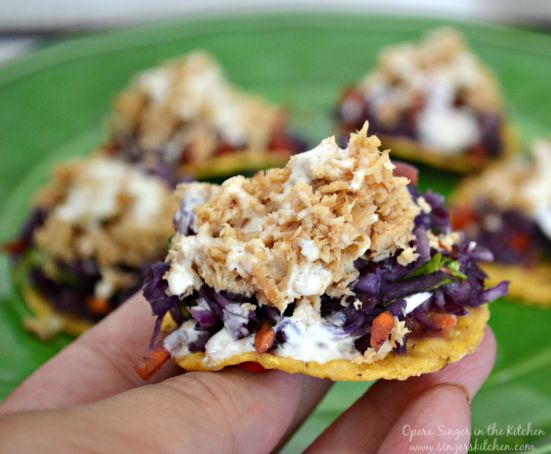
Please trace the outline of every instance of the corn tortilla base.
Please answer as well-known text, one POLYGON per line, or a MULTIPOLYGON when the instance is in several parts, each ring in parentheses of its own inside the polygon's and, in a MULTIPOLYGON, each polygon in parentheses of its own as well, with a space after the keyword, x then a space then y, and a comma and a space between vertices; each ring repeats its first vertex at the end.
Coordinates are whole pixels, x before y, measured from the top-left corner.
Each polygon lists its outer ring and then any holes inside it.
MULTIPOLYGON (((479 170, 491 162, 481 163, 477 163, 469 159, 462 153, 451 155, 442 154, 436 150, 430 149, 420 145, 417 141, 406 138, 381 135, 379 136, 384 147, 392 150, 391 157, 420 162, 441 169, 448 170, 460 173, 467 173, 479 170)), ((503 128, 502 137, 504 144, 504 153, 499 159, 505 158, 514 154, 518 151, 518 136, 516 130, 510 125, 503 128)))
POLYGON ((24 285, 22 288, 22 293, 25 301, 28 307, 37 318, 42 318, 55 317, 59 319, 61 323, 61 331, 74 336, 78 336, 93 326, 93 323, 78 318, 62 314, 56 311, 48 300, 30 286, 24 285))
POLYGON ((211 158, 199 163, 190 164, 185 166, 184 170, 197 179, 208 179, 232 176, 246 172, 252 172, 267 168, 282 167, 286 164, 292 153, 283 152, 279 153, 271 152, 260 152, 248 150, 240 152, 235 152, 211 158))
POLYGON ((489 277, 487 283, 488 287, 496 285, 504 280, 510 280, 509 292, 509 296, 519 299, 521 303, 531 305, 547 308, 551 308, 551 264, 542 264, 529 268, 518 266, 493 263, 489 264, 480 264, 489 277))
POLYGON ((447 364, 458 361, 475 350, 482 340, 486 323, 489 317, 489 311, 486 305, 474 309, 470 309, 469 314, 463 317, 459 317, 457 325, 446 337, 435 337, 407 340, 408 354, 391 353, 383 359, 370 364, 357 364, 348 360, 335 360, 322 364, 314 362, 305 362, 287 357, 280 357, 267 353, 250 352, 233 356, 214 366, 208 365, 203 361, 205 353, 192 353, 183 357, 174 359, 179 366, 189 371, 216 371, 228 366, 232 366, 245 362, 257 362, 267 369, 276 369, 291 373, 299 373, 316 377, 329 379, 335 381, 368 381, 380 379, 391 379, 404 380, 410 377, 437 371, 443 368, 447 364))

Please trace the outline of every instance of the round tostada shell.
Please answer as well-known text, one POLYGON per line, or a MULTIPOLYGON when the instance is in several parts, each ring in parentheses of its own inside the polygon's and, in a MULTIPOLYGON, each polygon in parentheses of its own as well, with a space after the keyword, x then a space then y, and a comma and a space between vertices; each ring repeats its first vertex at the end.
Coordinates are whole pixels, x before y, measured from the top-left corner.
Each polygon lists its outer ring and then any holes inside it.
POLYGON ((185 173, 191 175, 197 179, 203 180, 207 179, 227 177, 245 173, 252 173, 266 168, 283 167, 288 161, 291 154, 283 151, 279 153, 273 152, 260 152, 253 150, 246 150, 244 151, 234 152, 210 158, 204 161, 187 165, 184 168, 185 173))
POLYGON ((91 322, 83 320, 73 316, 62 314, 55 310, 52 304, 42 295, 37 291, 28 285, 23 285, 21 288, 21 292, 28 307, 37 319, 54 317, 59 320, 60 332, 76 336, 81 334, 93 326, 91 322))
POLYGON ((445 337, 429 337, 407 340, 407 354, 391 353, 383 359, 369 364, 365 363, 357 363, 347 360, 336 360, 321 364, 316 362, 306 362, 288 357, 279 357, 269 353, 250 352, 233 356, 215 365, 211 365, 206 362, 204 353, 192 353, 183 357, 173 359, 179 366, 189 371, 215 371, 245 362, 255 362, 267 369, 276 369, 290 373, 299 373, 316 377, 329 379, 335 381, 368 381, 380 379, 389 379, 404 380, 410 377, 441 370, 445 365, 458 361, 475 350, 482 340, 486 323, 489 317, 489 311, 486 304, 478 308, 470 309, 468 315, 458 318, 458 322, 455 328, 445 337))
POLYGON ((487 285, 492 286, 496 285, 505 280, 510 281, 509 290, 509 297, 518 298, 520 303, 547 308, 551 308, 551 265, 547 263, 528 268, 520 266, 494 263, 480 265, 488 275, 487 285))
MULTIPOLYGON (((451 171, 459 173, 468 173, 478 171, 497 160, 482 162, 472 161, 462 153, 449 155, 441 153, 437 150, 424 147, 414 140, 402 137, 395 137, 380 135, 379 137, 384 148, 390 148, 392 151, 392 158, 418 162, 437 168, 451 171)), ((518 152, 519 148, 518 134, 515 128, 510 124, 502 128, 502 137, 504 144, 504 154, 498 159, 501 160, 518 152)))
MULTIPOLYGON (((481 267, 489 276, 487 283, 488 286, 494 286, 505 280, 510 281, 509 290, 508 295, 514 298, 518 298, 519 302, 525 304, 549 308, 551 305, 551 263, 541 263, 535 266, 529 267, 524 267, 519 265, 507 264, 493 262, 491 263, 480 263, 481 267)), ((470 178, 461 183, 451 195, 450 200, 453 211, 453 206, 459 207, 472 205, 477 198, 478 194, 476 183, 478 180, 470 178)))

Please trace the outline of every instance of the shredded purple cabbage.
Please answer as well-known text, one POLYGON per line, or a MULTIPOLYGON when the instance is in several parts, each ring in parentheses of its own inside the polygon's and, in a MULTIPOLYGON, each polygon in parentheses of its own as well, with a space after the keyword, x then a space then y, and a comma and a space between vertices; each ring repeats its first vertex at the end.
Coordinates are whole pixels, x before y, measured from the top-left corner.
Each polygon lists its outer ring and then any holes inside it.
POLYGON ((508 264, 515 264, 525 266, 532 266, 543 260, 551 260, 551 241, 542 231, 535 221, 518 210, 509 210, 502 212, 488 204, 482 204, 476 211, 476 222, 466 227, 466 233, 469 239, 473 240, 493 253, 496 262, 508 264))
MULTIPOLYGON (((31 286, 36 290, 58 311, 65 314, 78 317, 91 322, 97 322, 106 315, 99 314, 90 309, 86 302, 94 293, 95 286, 102 278, 94 261, 87 261, 78 261, 71 264, 57 263, 60 279, 54 279, 45 273, 41 266, 31 266, 28 270, 28 276, 31 286)), ((135 270, 137 279, 135 283, 124 290, 114 295, 109 301, 110 310, 114 310, 132 295, 142 288, 143 278, 150 264, 146 264, 143 268, 135 270)))
MULTIPOLYGON (((34 235, 37 229, 43 225, 47 218, 49 212, 44 208, 36 208, 31 213, 21 230, 15 242, 17 246, 15 250, 10 251, 14 266, 21 269, 21 275, 25 275, 29 285, 36 290, 59 312, 92 322, 98 321, 106 314, 99 314, 93 311, 86 303, 94 294, 95 287, 102 277, 94 260, 79 260, 69 263, 58 261, 56 265, 57 274, 55 278, 48 274, 44 270, 40 251, 36 247, 34 240, 34 235)), ((141 267, 129 267, 121 264, 120 268, 133 273, 136 278, 135 283, 119 292, 109 299, 109 308, 113 310, 142 288, 143 279, 152 263, 146 263, 141 267)))

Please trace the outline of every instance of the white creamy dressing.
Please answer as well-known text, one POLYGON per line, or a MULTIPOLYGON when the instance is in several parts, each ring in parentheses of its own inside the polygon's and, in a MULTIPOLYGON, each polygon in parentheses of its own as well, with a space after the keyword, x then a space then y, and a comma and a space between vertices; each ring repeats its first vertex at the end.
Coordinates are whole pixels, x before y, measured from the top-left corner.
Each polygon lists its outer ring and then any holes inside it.
MULTIPOLYGON (((354 339, 343 334, 339 335, 334 326, 324 321, 309 303, 303 303, 297 307, 292 317, 285 318, 281 327, 287 341, 273 352, 278 356, 289 357, 305 361, 314 361, 322 363, 338 359, 351 359, 363 356, 354 348, 354 339)), ((253 334, 236 341, 228 330, 224 327, 207 341, 205 351, 205 362, 213 364, 217 364, 232 356, 255 351, 253 334)), ((197 332, 193 329, 194 321, 187 321, 178 329, 165 338, 164 346, 174 358, 188 354, 187 344, 197 338, 197 332)), ((278 331, 278 325, 274 328, 278 331)))
POLYGON ((457 89, 454 79, 450 73, 445 71, 428 78, 426 84, 426 95, 427 103, 425 108, 420 114, 417 125, 418 134, 422 143, 445 154, 453 154, 461 152, 466 148, 478 142, 481 134, 479 125, 472 111, 467 108, 458 108, 453 106, 454 99, 457 89))
POLYGON ((183 295, 187 294, 189 289, 194 285, 194 273, 191 269, 191 265, 187 263, 178 263, 172 262, 170 270, 166 277, 170 294, 175 295, 183 295))
POLYGON ((432 296, 432 292, 421 292, 414 294, 404 298, 406 302, 406 307, 404 311, 405 315, 409 314, 422 304, 429 300, 432 296))
MULTIPOLYGON (((288 189, 297 183, 303 183, 310 184, 317 178, 316 169, 320 168, 331 169, 334 173, 330 176, 336 180, 342 177, 345 171, 350 170, 354 164, 354 160, 349 154, 348 149, 342 149, 336 144, 334 136, 325 139, 316 147, 309 151, 294 155, 290 160, 291 174, 287 183, 288 189)), ((358 191, 365 178, 365 170, 359 168, 353 172, 353 182, 348 189, 352 191, 358 191)))
POLYGON ((239 340, 235 340, 229 331, 225 328, 223 328, 208 340, 205 348, 206 362, 216 364, 235 355, 251 352, 255 351, 254 340, 254 335, 250 335, 239 340))
POLYGON ((319 296, 323 294, 331 282, 333 277, 332 271, 319 262, 315 262, 302 265, 295 265, 292 269, 288 284, 287 292, 288 298, 292 301, 303 296, 319 296))
POLYGON ((535 221, 546 236, 551 239, 551 144, 544 141, 539 141, 534 143, 532 148, 534 175, 521 189, 525 195, 526 199, 532 202, 532 214, 535 221))
POLYGON ((207 195, 204 191, 196 190, 191 191, 187 191, 182 198, 180 204, 180 209, 175 213, 174 218, 175 223, 179 232, 185 235, 187 232, 188 227, 194 227, 195 215, 194 211, 196 207, 207 202, 207 195))
POLYGON ((204 234, 200 228, 196 236, 186 236, 178 234, 174 236, 172 247, 172 254, 170 262, 171 266, 165 277, 168 283, 169 293, 172 295, 186 296, 192 288, 199 289, 203 284, 202 280, 192 268, 192 258, 203 245, 219 243, 219 240, 210 237, 204 234))
POLYGON ((235 242, 231 247, 226 257, 226 265, 229 270, 235 270, 240 276, 244 278, 248 277, 251 273, 254 266, 257 262, 257 258, 252 254, 245 251, 242 243, 235 242))
POLYGON ((120 287, 120 285, 117 281, 117 276, 111 268, 103 268, 101 275, 101 279, 95 284, 94 289, 94 295, 98 297, 108 299, 112 297, 120 287))
POLYGON ((300 241, 301 253, 308 261, 313 262, 318 259, 320 255, 320 251, 314 240, 303 239, 300 241))
POLYGON ((245 336, 249 334, 248 329, 244 326, 242 326, 248 322, 248 314, 254 311, 256 307, 249 303, 239 304, 241 303, 230 303, 224 307, 223 316, 224 327, 228 329, 231 332, 237 332, 239 329, 240 335, 245 336))
POLYGON ((195 320, 191 319, 185 322, 177 329, 168 335, 163 341, 163 345, 166 350, 170 352, 173 357, 180 357, 188 355, 190 352, 188 348, 189 344, 197 340, 199 333, 195 328, 195 320))
POLYGON ((101 280, 96 283, 94 287, 94 295, 100 298, 109 299, 115 292, 115 287, 110 279, 106 279, 104 275, 101 280))
POLYGON ((138 77, 138 83, 148 94, 153 102, 154 103, 159 104, 165 101, 170 93, 171 83, 170 73, 166 68, 162 67, 142 72, 138 77))
POLYGON ((418 126, 419 135, 421 142, 429 148, 437 150, 443 154, 454 154, 459 153, 478 142, 480 135, 480 131, 479 126, 474 117, 467 109, 452 109, 435 107, 431 107, 424 111, 420 116, 418 126))
POLYGON ((85 166, 70 189, 66 200, 56 210, 56 215, 61 219, 70 223, 79 223, 95 225, 120 213, 120 204, 119 197, 124 194, 130 195, 133 200, 130 215, 137 223, 146 224, 153 218, 161 214, 165 190, 161 183, 154 178, 146 176, 125 163, 100 158, 93 160, 85 166))
POLYGON ((423 92, 426 104, 420 114, 416 126, 419 140, 425 145, 446 154, 460 153, 466 148, 478 142, 481 134, 480 127, 472 110, 468 108, 458 108, 454 106, 455 95, 460 87, 471 87, 477 85, 480 78, 479 69, 474 58, 467 54, 459 55, 452 61, 431 71, 420 68, 416 61, 417 57, 414 46, 407 44, 386 56, 386 62, 394 74, 400 76, 400 84, 390 87, 385 78, 378 73, 372 73, 364 81, 368 100, 376 112, 384 111, 386 106, 392 106, 399 111, 409 108, 414 100, 412 96, 416 93, 423 92))
POLYGON ((324 363, 338 359, 351 359, 362 356, 354 345, 354 338, 337 332, 335 327, 324 321, 321 317, 309 303, 303 303, 298 305, 292 317, 284 319, 282 328, 286 341, 275 350, 275 355, 305 361, 315 361, 319 363, 324 363))
MULTIPOLYGON (((356 338, 339 332, 336 325, 324 320, 311 304, 307 301, 298 304, 292 316, 283 318, 274 328, 277 332, 281 331, 285 338, 285 342, 278 346, 272 353, 277 356, 288 357, 303 361, 314 361, 320 363, 341 359, 353 360, 362 358, 362 354, 355 348, 354 342, 356 338)), ((205 362, 209 364, 218 364, 233 356, 255 351, 254 333, 236 341, 228 329, 223 328, 207 341, 205 349, 205 362)), ((197 339, 197 332, 193 328, 195 321, 189 320, 183 324, 180 328, 165 338, 164 347, 170 352, 173 357, 180 357, 190 353, 186 346, 197 339)), ((431 294, 426 291, 409 297, 406 313, 410 312, 429 298, 431 294)), ((382 350, 376 354, 380 360, 393 349, 392 345, 388 341, 382 350)), ((398 326, 401 336, 408 331, 402 326, 398 326)), ((338 322, 333 318, 331 322, 338 322)), ((244 317, 246 311, 242 311, 244 317)), ((236 306, 235 310, 240 311, 236 306)))

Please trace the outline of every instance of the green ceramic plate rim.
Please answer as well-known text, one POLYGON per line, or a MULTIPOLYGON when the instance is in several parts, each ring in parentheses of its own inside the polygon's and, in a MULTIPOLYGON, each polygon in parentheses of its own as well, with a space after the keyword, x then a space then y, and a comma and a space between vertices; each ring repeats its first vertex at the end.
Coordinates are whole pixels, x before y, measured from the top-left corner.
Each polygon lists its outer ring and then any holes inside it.
POLYGON ((169 20, 143 24, 112 30, 98 32, 52 44, 34 51, 0 67, 0 87, 29 73, 43 69, 62 61, 76 60, 99 54, 129 48, 135 48, 171 42, 177 39, 182 39, 182 29, 177 29, 178 37, 170 36, 169 29, 184 25, 190 28, 186 31, 190 36, 209 35, 234 31, 258 30, 262 21, 262 28, 280 29, 285 28, 312 28, 345 29, 365 27, 365 20, 370 20, 370 29, 392 30, 392 27, 402 30, 409 28, 417 30, 420 25, 424 24, 428 27, 444 23, 471 29, 469 33, 477 33, 476 40, 490 45, 501 46, 514 50, 531 53, 538 56, 551 58, 551 37, 537 32, 499 24, 458 20, 443 18, 426 18, 367 14, 363 12, 356 14, 345 12, 329 12, 321 10, 313 12, 298 11, 270 13, 256 12, 243 14, 197 15, 182 16, 169 20), (163 30, 163 35, 157 40, 151 40, 151 33, 156 30, 163 30), (506 45, 499 37, 505 34, 509 36, 515 35, 514 46, 508 38, 506 45), (129 43, 125 42, 124 37, 132 37, 133 41, 129 43), (143 39, 140 43, 139 34, 143 34, 143 39), (283 18, 286 22, 282 25, 283 18))
MULTIPOLYGON (((348 12, 332 12, 319 9, 315 11, 263 12, 213 14, 205 15, 196 14, 160 21, 93 33, 84 36, 52 43, 29 53, 11 62, 0 65, 0 90, 5 89, 10 83, 63 62, 76 61, 103 54, 128 49, 134 49, 182 40, 187 36, 213 35, 221 33, 251 31, 262 29, 319 29, 320 27, 335 30, 361 29, 368 20, 370 29, 391 30, 417 30, 421 27, 430 28, 443 23, 469 29, 470 39, 492 46, 499 46, 517 51, 528 52, 542 58, 551 58, 551 37, 537 32, 497 24, 440 18, 427 18, 369 14, 362 12, 355 14, 348 12), (154 39, 155 31, 160 31, 158 39, 154 39)), ((10 191, 5 199, 0 202, 0 213, 2 217, 14 191, 10 191)))

